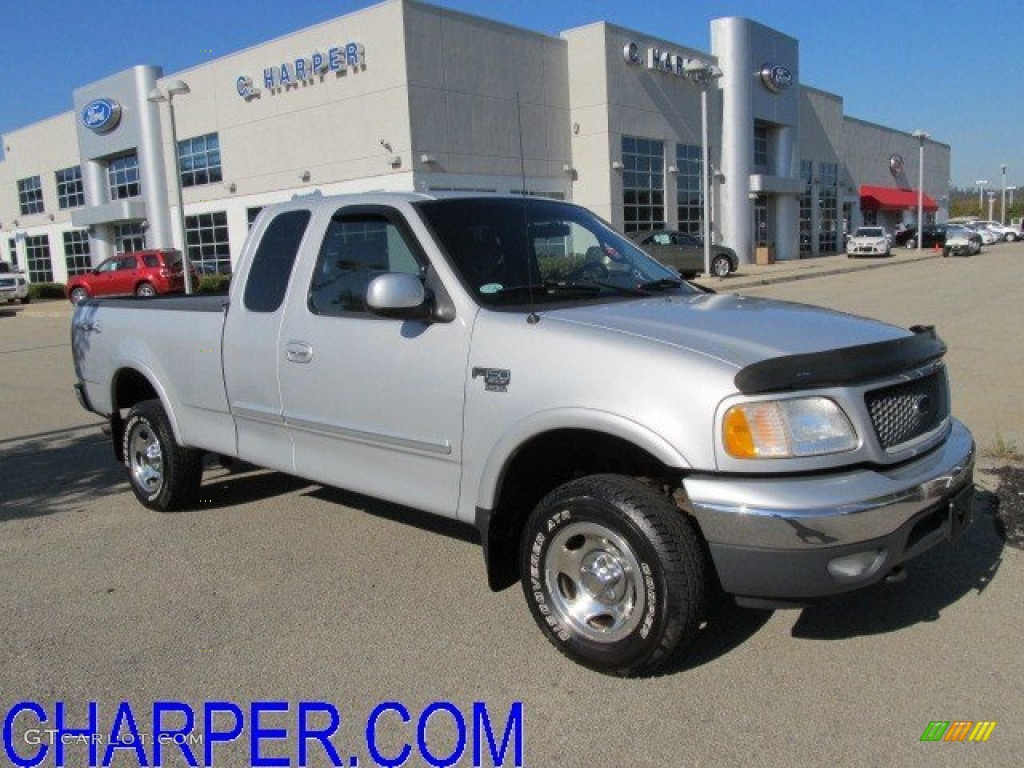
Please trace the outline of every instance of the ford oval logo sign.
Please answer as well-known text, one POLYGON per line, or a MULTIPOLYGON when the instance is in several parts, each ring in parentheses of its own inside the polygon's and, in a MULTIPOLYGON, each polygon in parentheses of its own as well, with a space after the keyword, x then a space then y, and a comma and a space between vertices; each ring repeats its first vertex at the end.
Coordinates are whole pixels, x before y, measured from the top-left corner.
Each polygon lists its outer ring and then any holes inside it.
POLYGON ((769 90, 774 93, 778 93, 790 87, 793 82, 793 75, 790 69, 781 65, 771 65, 767 64, 762 67, 759 74, 763 84, 769 90))
POLYGON ((117 102, 110 99, 97 99, 88 103, 81 112, 82 125, 98 134, 108 133, 118 126, 121 115, 121 107, 117 102))

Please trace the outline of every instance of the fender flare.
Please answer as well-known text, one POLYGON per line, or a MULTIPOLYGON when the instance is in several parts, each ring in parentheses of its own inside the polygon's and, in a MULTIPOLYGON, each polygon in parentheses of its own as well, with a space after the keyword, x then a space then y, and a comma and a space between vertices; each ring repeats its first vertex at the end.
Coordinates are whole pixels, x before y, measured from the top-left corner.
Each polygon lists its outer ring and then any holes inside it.
POLYGON ((171 405, 171 400, 159 377, 146 365, 137 359, 117 359, 114 368, 115 372, 111 380, 111 388, 110 397, 113 408, 111 418, 115 417, 124 406, 116 401, 115 395, 119 378, 125 371, 132 371, 142 376, 148 382, 155 392, 169 420, 175 439, 179 445, 184 445, 175 411, 171 405))
POLYGON ((546 433, 560 430, 575 429, 603 433, 623 440, 647 452, 667 466, 688 470, 691 465, 681 453, 663 437, 646 426, 615 413, 580 407, 566 407, 540 411, 515 424, 503 434, 493 447, 484 463, 477 485, 476 509, 481 510, 493 510, 506 469, 519 450, 531 440, 546 433))

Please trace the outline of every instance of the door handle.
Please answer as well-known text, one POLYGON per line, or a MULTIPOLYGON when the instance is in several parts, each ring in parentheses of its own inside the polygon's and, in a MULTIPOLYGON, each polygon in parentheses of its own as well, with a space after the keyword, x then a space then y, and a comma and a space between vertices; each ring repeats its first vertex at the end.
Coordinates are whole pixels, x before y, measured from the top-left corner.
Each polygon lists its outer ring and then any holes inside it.
POLYGON ((313 354, 312 346, 308 343, 297 341, 289 341, 286 346, 286 357, 289 362, 298 363, 307 363, 311 362, 313 354))

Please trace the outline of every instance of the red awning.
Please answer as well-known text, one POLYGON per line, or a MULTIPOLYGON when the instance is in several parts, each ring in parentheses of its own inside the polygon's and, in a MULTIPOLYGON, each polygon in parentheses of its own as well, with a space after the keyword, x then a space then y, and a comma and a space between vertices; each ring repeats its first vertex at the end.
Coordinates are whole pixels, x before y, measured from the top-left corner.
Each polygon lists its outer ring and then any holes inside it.
MULTIPOLYGON (((860 186, 861 206, 866 209, 916 209, 918 204, 918 191, 913 189, 900 189, 864 185, 860 186)), ((936 211, 939 207, 929 195, 923 194, 923 208, 927 211, 936 211)))

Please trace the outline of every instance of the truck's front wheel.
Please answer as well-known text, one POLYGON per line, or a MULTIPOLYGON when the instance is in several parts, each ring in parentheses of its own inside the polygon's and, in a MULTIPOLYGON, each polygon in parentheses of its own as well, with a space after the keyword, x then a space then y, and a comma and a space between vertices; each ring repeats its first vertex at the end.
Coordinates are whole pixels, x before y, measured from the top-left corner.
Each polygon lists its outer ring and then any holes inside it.
POLYGON ((671 501, 637 480, 615 475, 596 475, 568 482, 545 497, 531 514, 523 533, 520 565, 525 596, 538 626, 560 651, 577 662, 604 673, 625 676, 653 673, 696 634, 705 611, 707 564, 696 527, 671 501))
POLYGON ((133 405, 126 421, 123 436, 123 454, 132 490, 144 506, 159 511, 170 511, 185 508, 194 504, 201 484, 202 468, 202 456, 201 452, 178 445, 166 413, 158 400, 146 400, 133 405))

